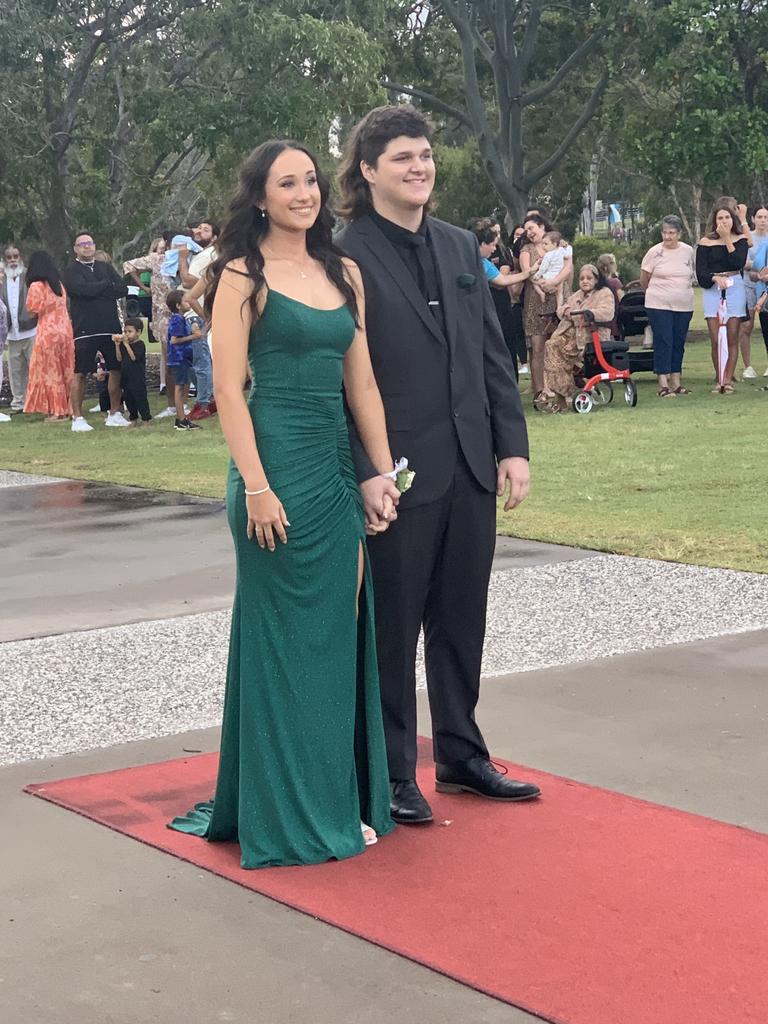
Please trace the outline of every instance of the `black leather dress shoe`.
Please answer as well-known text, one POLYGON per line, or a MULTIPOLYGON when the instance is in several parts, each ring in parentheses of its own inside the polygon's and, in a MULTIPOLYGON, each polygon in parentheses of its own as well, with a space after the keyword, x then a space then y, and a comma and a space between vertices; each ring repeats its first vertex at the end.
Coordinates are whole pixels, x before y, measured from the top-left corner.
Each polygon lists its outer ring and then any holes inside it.
POLYGON ((432 810, 419 789, 415 779, 394 781, 390 783, 390 812, 393 820, 402 824, 417 824, 428 823, 433 820, 432 810))
POLYGON ((525 801, 534 799, 540 796, 540 790, 536 785, 512 779, 499 772, 489 759, 478 756, 467 761, 446 765, 436 765, 436 788, 438 792, 449 793, 468 792, 494 800, 507 801, 525 801))

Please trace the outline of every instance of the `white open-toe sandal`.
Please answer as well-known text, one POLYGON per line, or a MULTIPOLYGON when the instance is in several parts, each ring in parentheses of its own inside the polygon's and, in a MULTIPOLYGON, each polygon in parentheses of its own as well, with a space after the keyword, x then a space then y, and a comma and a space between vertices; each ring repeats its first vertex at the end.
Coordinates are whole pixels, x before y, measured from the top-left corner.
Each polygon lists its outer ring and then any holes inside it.
POLYGON ((365 846, 371 846, 376 844, 378 840, 378 837, 374 829, 362 822, 361 823, 361 829, 364 839, 365 846))

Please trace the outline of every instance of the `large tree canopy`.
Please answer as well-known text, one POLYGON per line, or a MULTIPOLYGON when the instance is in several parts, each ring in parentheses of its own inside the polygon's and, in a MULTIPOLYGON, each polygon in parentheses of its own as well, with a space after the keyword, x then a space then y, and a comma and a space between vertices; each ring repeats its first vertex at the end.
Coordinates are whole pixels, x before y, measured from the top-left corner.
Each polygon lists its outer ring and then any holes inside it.
MULTIPOLYGON (((432 88, 416 80, 386 82, 393 91, 418 98, 433 110, 453 119, 475 137, 486 172, 503 201, 516 218, 523 214, 531 191, 571 155, 575 141, 597 113, 609 79, 607 55, 615 25, 610 5, 575 2, 567 8, 554 0, 435 0, 421 26, 417 18, 415 32, 426 37, 432 31, 438 36, 436 48, 452 47, 462 72, 460 83, 438 80, 432 88), (530 142, 535 135, 540 141, 554 117, 559 132, 545 149, 530 142), (440 20, 451 24, 452 33, 440 32, 440 20), (461 99, 453 100, 449 94, 458 83, 461 99)), ((431 66, 439 67, 445 62, 435 59, 431 66)))
POLYGON ((269 135, 293 135, 319 147, 327 155, 331 128, 340 116, 354 114, 385 95, 378 85, 379 49, 365 31, 322 4, 293 0, 255 5, 239 0, 90 0, 16 0, 15 8, 0 14, 0 57, 12 86, 0 109, 0 126, 7 141, 0 154, 3 189, 0 211, 7 231, 38 238, 59 256, 68 248, 72 231, 86 224, 107 247, 191 212, 224 175, 229 192, 234 168, 253 145, 269 135))
POLYGON ((442 214, 457 221, 502 205, 517 219, 530 196, 548 201, 565 226, 575 224, 583 192, 602 177, 614 198, 642 199, 653 210, 679 208, 695 234, 710 196, 723 191, 765 200, 768 136, 764 125, 768 94, 768 1, 757 0, 568 0, 386 0, 142 0, 6 0, 0 7, 0 60, 6 86, 0 98, 0 235, 42 243, 60 257, 69 247, 72 230, 85 226, 116 253, 145 244, 151 233, 209 209, 222 214, 242 158, 257 142, 274 135, 296 137, 315 147, 324 166, 332 171, 339 142, 355 119, 374 103, 409 96, 437 121, 438 197, 442 214))

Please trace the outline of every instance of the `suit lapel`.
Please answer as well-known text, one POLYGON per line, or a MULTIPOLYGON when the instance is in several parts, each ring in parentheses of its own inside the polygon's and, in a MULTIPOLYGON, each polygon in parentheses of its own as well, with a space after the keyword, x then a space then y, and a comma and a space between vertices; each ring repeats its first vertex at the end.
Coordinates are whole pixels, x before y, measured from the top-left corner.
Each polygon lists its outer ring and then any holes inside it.
POLYGON ((411 304, 423 323, 438 341, 445 344, 445 339, 414 279, 388 239, 368 217, 363 217, 353 225, 369 249, 390 275, 411 304))
POLYGON ((454 253, 452 241, 441 229, 439 222, 431 218, 428 223, 432 242, 432 249, 438 277, 443 307, 443 316, 449 349, 453 352, 455 348, 458 311, 457 307, 456 278, 458 264, 453 258, 454 253))

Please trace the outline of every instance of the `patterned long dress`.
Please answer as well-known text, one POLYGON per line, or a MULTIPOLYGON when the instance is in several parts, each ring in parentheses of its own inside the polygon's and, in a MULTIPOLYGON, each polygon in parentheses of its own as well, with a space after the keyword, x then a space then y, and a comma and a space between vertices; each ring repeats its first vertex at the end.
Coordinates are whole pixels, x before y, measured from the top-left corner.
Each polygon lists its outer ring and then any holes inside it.
POLYGON ((163 275, 161 270, 164 257, 163 253, 150 252, 146 256, 127 261, 123 266, 123 273, 128 274, 134 272, 150 271, 152 276, 150 287, 152 302, 152 330, 155 337, 160 343, 164 362, 167 340, 167 331, 170 314, 166 304, 166 298, 173 285, 171 279, 163 275))
MULTIPOLYGON (((542 315, 556 312, 557 303, 557 292, 547 293, 544 301, 537 293, 531 279, 527 279, 524 286, 523 303, 524 330, 527 337, 544 335, 547 321, 542 319, 542 315)), ((528 252, 532 264, 542 256, 535 244, 529 242, 521 248, 521 253, 528 252)))
POLYGON ((24 413, 41 413, 51 416, 66 416, 70 414, 70 388, 74 371, 74 342, 71 322, 68 314, 66 293, 62 285, 62 295, 57 295, 46 282, 36 281, 29 285, 27 300, 27 309, 38 318, 37 334, 30 361, 29 377, 24 408, 24 413))
MULTIPOLYGON (((591 332, 583 317, 576 317, 573 321, 566 316, 561 321, 545 345, 544 366, 544 380, 545 390, 553 392, 567 403, 577 389, 574 382, 574 371, 582 366, 585 345, 591 338, 591 332)), ((615 314, 615 302, 613 293, 610 288, 605 287, 585 293, 579 289, 568 299, 568 305, 575 309, 591 309, 596 321, 611 321, 615 314)), ((609 340, 611 332, 610 328, 598 328, 600 341, 609 340)))

